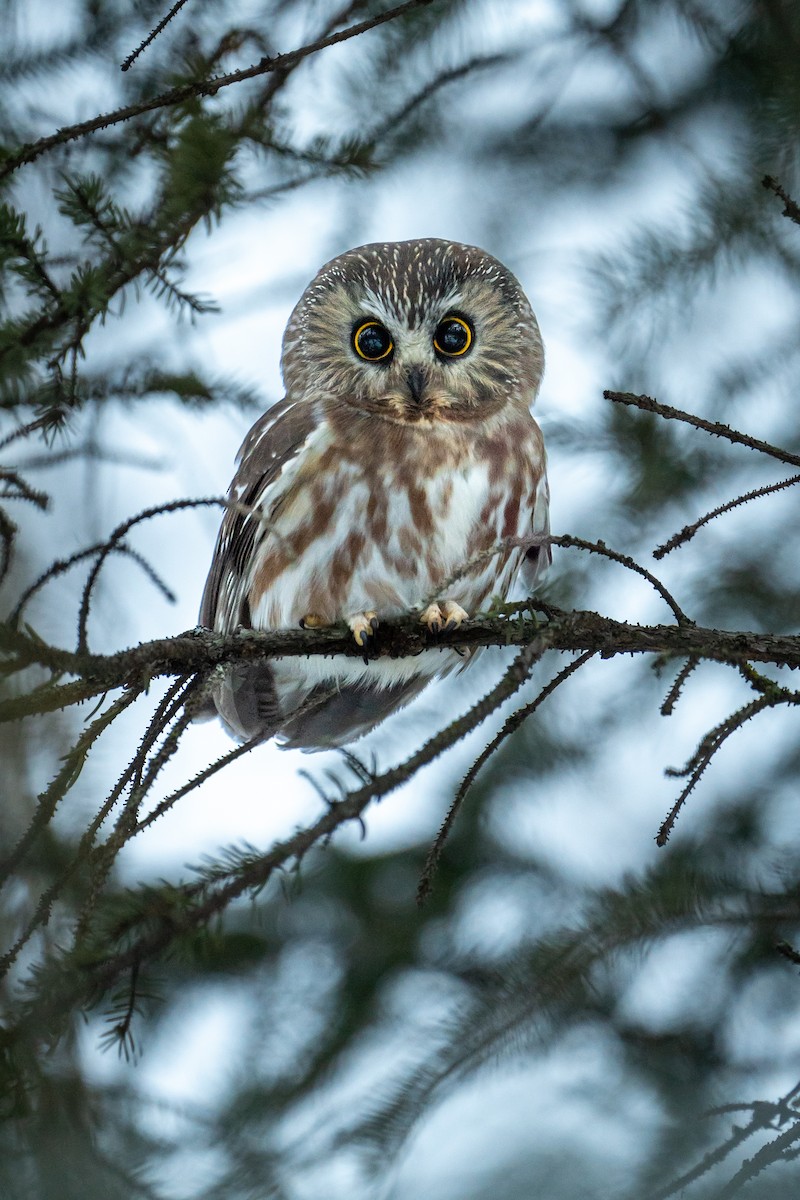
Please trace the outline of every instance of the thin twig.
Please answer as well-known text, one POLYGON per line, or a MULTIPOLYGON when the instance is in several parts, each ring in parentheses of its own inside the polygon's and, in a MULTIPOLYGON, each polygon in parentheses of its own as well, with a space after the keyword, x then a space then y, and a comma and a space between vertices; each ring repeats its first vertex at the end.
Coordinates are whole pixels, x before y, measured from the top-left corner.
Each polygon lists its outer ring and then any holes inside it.
POLYGON ((751 1119, 746 1126, 734 1126, 732 1133, 713 1149, 704 1155, 696 1165, 655 1192, 648 1195, 647 1200, 669 1200, 678 1193, 682 1194, 687 1187, 706 1174, 725 1159, 746 1140, 765 1126, 758 1112, 753 1112, 751 1119))
POLYGON ((262 58, 258 64, 226 74, 177 86, 149 99, 125 106, 83 122, 63 127, 55 133, 23 145, 15 153, 8 155, 0 169, 0 181, 22 166, 37 160, 41 155, 57 147, 151 111, 184 103, 189 99, 216 95, 222 88, 260 76, 283 71, 300 61, 329 47, 347 41, 383 24, 433 2, 433 0, 407 0, 405 2, 336 33, 328 35, 295 50, 269 58, 262 58))
MULTIPOLYGON (((115 956, 105 956, 94 967, 94 986, 104 988, 136 962, 142 962, 160 953, 180 934, 202 925, 240 896, 260 890, 275 872, 291 861, 300 862, 312 847, 326 841, 335 830, 349 821, 358 820, 368 805, 393 791, 474 729, 525 682, 533 665, 548 648, 546 638, 538 634, 517 656, 498 683, 463 716, 455 720, 428 740, 421 748, 398 766, 390 769, 328 805, 321 818, 284 841, 275 843, 267 852, 232 870, 228 879, 216 881, 213 886, 193 884, 182 889, 185 899, 199 894, 198 902, 191 906, 185 904, 156 928, 152 929, 115 956)), ((84 958, 85 977, 89 968, 84 958)))
POLYGON ((76 948, 83 944, 88 934, 89 925, 104 886, 116 857, 136 828, 139 806, 153 786, 158 775, 178 750, 181 738, 193 719, 191 711, 184 705, 201 683, 196 677, 173 686, 164 697, 148 727, 142 746, 133 758, 129 793, 112 832, 105 842, 94 851, 92 865, 92 884, 76 926, 73 943, 76 948), (150 760, 145 773, 145 757, 170 722, 174 722, 150 760))
POLYGON ((594 655, 595 651, 587 651, 560 671, 539 693, 533 701, 523 706, 510 715, 500 730, 472 764, 459 787, 426 858, 418 885, 416 898, 419 905, 424 904, 431 892, 443 847, 462 804, 479 771, 504 740, 508 738, 565 680, 575 673, 594 655))
POLYGON ((690 774, 689 781, 678 797, 659 829, 655 839, 658 847, 665 847, 678 816, 686 800, 695 788, 714 756, 728 738, 754 716, 767 708, 775 706, 780 703, 787 703, 784 699, 765 695, 739 709, 705 735, 693 756, 681 770, 666 770, 666 774, 672 776, 690 774))
POLYGON ((606 390, 603 394, 606 399, 652 413, 667 419, 675 419, 737 444, 741 444, 777 459, 789 465, 800 466, 800 455, 779 448, 771 444, 742 433, 722 423, 713 422, 668 405, 662 404, 645 395, 638 395, 606 390))
POLYGON ((800 205, 789 196, 781 185, 772 177, 768 175, 762 179, 762 185, 769 190, 773 191, 784 203, 785 206, 782 214, 800 226, 800 205))
POLYGON ((572 547, 586 550, 591 553, 595 553, 620 564, 647 580, 665 601, 672 611, 680 626, 696 624, 685 614, 664 584, 632 558, 611 549, 602 541, 594 542, 570 535, 549 537, 550 544, 568 548, 572 547))
POLYGON ((113 1014, 110 1020, 115 1023, 101 1036, 100 1043, 102 1048, 116 1043, 120 1054, 128 1062, 131 1056, 135 1055, 135 1043, 131 1028, 133 1019, 137 1012, 137 986, 140 967, 139 963, 133 963, 127 994, 120 1018, 114 1022, 113 1014))
POLYGON ((120 67, 121 72, 126 72, 143 51, 151 44, 188 0, 176 0, 176 2, 167 14, 137 47, 123 62, 120 67))
POLYGON ((679 672, 659 710, 661 715, 670 716, 689 677, 700 662, 699 657, 694 656, 688 658, 681 668, 679 672))
MULTIPOLYGON (((131 780, 137 761, 136 755, 117 781, 101 807, 83 834, 71 860, 50 887, 41 895, 35 911, 25 930, 9 953, 7 966, 11 965, 37 928, 48 921, 52 905, 72 877, 90 853, 96 834, 131 780)), ((177 679, 168 690, 162 704, 184 686, 185 680, 177 679)), ((99 889, 95 879, 86 904, 91 903, 92 897, 99 889)), ((77 944, 77 932, 73 940, 77 944)), ((151 725, 156 723, 153 717, 151 725)))
POLYGON ((31 487, 18 471, 11 468, 0 468, 0 481, 17 491, 7 489, 0 493, 0 499, 20 499, 33 504, 41 510, 47 510, 51 498, 46 493, 31 487))
POLYGON ((24 438, 35 432, 47 427, 52 424, 52 418, 50 414, 45 414, 44 416, 40 416, 5 435, 0 441, 0 449, 4 449, 11 443, 20 438, 24 438))
POLYGON ((51 678, 44 684, 26 693, 0 698, 0 723, 20 720, 29 716, 37 716, 71 707, 103 694, 108 690, 105 684, 79 679, 60 686, 51 678))
POLYGON ((87 653, 87 625, 92 591, 103 564, 108 556, 132 527, 155 516, 197 507, 226 506, 227 500, 217 497, 178 500, 151 507, 124 522, 116 528, 108 540, 102 545, 85 585, 81 602, 78 627, 78 653, 87 653))
POLYGON ((800 473, 787 479, 745 493, 709 512, 690 525, 684 526, 682 530, 667 541, 659 546, 652 552, 654 558, 659 560, 675 549, 691 540, 702 527, 717 517, 752 500, 781 491, 800 482, 800 473))
MULTIPOLYGON (((30 585, 23 593, 8 619, 11 625, 17 625, 27 603, 48 581, 66 572, 73 566, 101 551, 106 544, 104 541, 87 548, 63 560, 57 560, 30 585)), ((177 596, 160 577, 150 563, 137 551, 121 542, 113 546, 112 551, 130 558, 137 563, 166 600, 173 604, 177 602, 177 596)))
POLYGON ((219 771, 234 761, 250 752, 258 745, 263 743, 263 737, 259 734, 248 741, 236 746, 219 757, 205 769, 160 801, 152 811, 138 823, 132 832, 132 836, 141 832, 147 828, 168 811, 175 803, 200 786, 219 771))
POLYGON ((750 1159, 746 1160, 729 1182, 714 1195, 713 1200, 728 1200, 740 1191, 743 1186, 767 1167, 784 1157, 789 1148, 800 1140, 800 1120, 795 1119, 791 1125, 776 1138, 759 1149, 750 1159))
MULTIPOLYGON (((63 797, 93 743, 108 726, 139 697, 140 691, 132 689, 116 699, 81 737, 67 756, 65 765, 45 791, 38 797, 36 813, 16 846, 0 868, 0 888, 6 883, 34 841, 52 818, 58 803, 63 797)), ((0 978, 5 975, 37 926, 47 921, 52 900, 48 892, 41 897, 36 911, 27 928, 0 959, 0 978)))
POLYGON ((781 941, 775 944, 775 950, 795 965, 800 966, 800 953, 786 941, 781 941))

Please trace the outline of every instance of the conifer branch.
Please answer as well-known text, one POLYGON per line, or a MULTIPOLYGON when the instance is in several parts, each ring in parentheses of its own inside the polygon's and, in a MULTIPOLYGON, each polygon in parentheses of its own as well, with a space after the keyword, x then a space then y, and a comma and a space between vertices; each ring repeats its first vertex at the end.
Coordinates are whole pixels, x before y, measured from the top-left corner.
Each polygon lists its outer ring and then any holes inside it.
POLYGON ((188 0, 177 0, 165 16, 139 44, 133 52, 125 58, 120 67, 121 72, 126 72, 141 54, 158 36, 188 0))
POLYGON ((762 179, 762 185, 769 190, 773 191, 784 203, 783 215, 800 226, 800 205, 790 197, 778 181, 768 175, 762 179))
POLYGON ((594 651, 587 651, 562 669, 538 694, 535 699, 514 712, 474 762, 461 782, 424 864, 417 891, 417 902, 420 906, 426 901, 432 889, 442 850, 464 800, 480 770, 503 742, 517 730, 565 680, 575 673, 594 655, 594 651))
POLYGON ((800 466, 800 455, 777 447, 769 443, 738 431, 724 424, 710 421, 696 415, 656 401, 649 396, 605 390, 603 394, 607 400, 653 413, 665 419, 678 420, 716 436, 758 451, 789 465, 800 466))
POLYGON ((694 522, 684 527, 667 541, 653 550, 653 557, 660 560, 675 549, 689 542, 702 527, 718 517, 755 499, 770 495, 800 483, 800 473, 791 477, 763 487, 746 492, 710 511, 694 522))
POLYGON ((433 2, 433 0, 407 0, 405 2, 336 33, 329 34, 295 50, 269 58, 264 58, 252 66, 222 75, 177 86, 148 99, 97 116, 89 120, 60 128, 57 132, 21 146, 16 152, 6 155, 0 166, 0 182, 22 166, 36 161, 39 157, 55 148, 152 111, 181 104, 188 100, 215 95, 226 87, 268 74, 282 72, 308 57, 332 46, 349 40, 433 2))
MULTIPOLYGON (((673 658, 695 657, 720 662, 761 662, 797 669, 800 665, 800 635, 749 631, 732 631, 689 625, 641 625, 621 621, 594 612, 578 610, 566 612, 547 605, 548 617, 535 619, 529 612, 540 607, 536 601, 525 601, 529 616, 518 613, 477 615, 458 630, 433 641, 420 627, 416 615, 385 621, 380 627, 371 656, 401 658, 438 647, 462 649, 527 644, 536 633, 546 630, 551 649, 583 652, 592 649, 604 658, 634 654, 655 654, 673 658)), ((134 679, 206 672, 223 663, 260 661, 273 657, 305 657, 312 654, 364 657, 344 625, 325 629, 264 632, 242 629, 226 636, 199 627, 170 638, 158 639, 107 655, 71 651, 50 645, 31 633, 0 624, 0 665, 8 675, 37 664, 59 674, 70 674, 109 688, 119 687, 134 679)))

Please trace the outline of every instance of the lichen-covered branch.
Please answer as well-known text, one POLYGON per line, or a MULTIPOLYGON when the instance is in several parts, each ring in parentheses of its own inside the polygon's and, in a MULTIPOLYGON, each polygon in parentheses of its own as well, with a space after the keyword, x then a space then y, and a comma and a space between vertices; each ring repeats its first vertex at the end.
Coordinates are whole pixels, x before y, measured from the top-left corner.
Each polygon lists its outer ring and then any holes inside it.
MULTIPOLYGON (((479 615, 455 633, 432 642, 413 615, 382 623, 373 653, 375 657, 401 657, 417 654, 433 645, 466 648, 528 644, 536 636, 546 631, 550 649, 570 651, 593 651, 606 658, 622 654, 654 654, 677 658, 691 657, 724 662, 761 662, 797 669, 800 665, 800 635, 714 629, 690 625, 641 625, 582 610, 567 612, 533 600, 510 606, 495 614, 479 615)), ((273 657, 302 657, 315 654, 363 657, 363 653, 344 626, 315 630, 290 630, 266 633, 242 629, 229 636, 198 628, 173 637, 153 640, 109 655, 87 654, 51 646, 32 633, 0 625, 0 659, 6 674, 36 665, 110 688, 125 686, 134 680, 209 671, 221 664, 273 657)), ((13 716, 21 716, 22 699, 17 700, 13 716)))

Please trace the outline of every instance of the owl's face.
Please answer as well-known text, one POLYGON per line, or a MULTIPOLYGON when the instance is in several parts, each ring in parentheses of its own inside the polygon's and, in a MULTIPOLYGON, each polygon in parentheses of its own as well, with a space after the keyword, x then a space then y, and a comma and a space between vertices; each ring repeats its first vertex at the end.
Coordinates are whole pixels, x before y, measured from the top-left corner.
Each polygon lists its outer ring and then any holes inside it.
POLYGON ((432 238, 398 243, 375 243, 351 250, 328 263, 307 288, 292 315, 284 339, 282 365, 288 396, 327 396, 350 407, 400 423, 482 420, 510 404, 529 408, 539 387, 543 364, 542 344, 536 320, 518 282, 496 259, 476 248, 432 238))

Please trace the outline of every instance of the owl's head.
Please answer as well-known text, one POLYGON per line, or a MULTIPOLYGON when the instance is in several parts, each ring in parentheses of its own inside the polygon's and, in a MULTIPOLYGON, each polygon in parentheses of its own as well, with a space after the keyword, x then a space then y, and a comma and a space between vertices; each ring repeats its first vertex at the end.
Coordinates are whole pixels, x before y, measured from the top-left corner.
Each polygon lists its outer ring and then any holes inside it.
POLYGON ((330 397, 357 410, 404 423, 481 420, 510 404, 528 408, 536 396, 543 368, 543 348, 536 319, 518 281, 501 263, 480 249, 437 239, 423 239, 392 243, 375 243, 356 248, 328 262, 307 288, 293 312, 284 337, 282 367, 288 395, 330 397))

